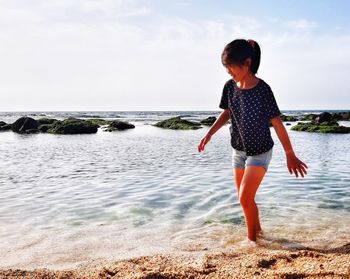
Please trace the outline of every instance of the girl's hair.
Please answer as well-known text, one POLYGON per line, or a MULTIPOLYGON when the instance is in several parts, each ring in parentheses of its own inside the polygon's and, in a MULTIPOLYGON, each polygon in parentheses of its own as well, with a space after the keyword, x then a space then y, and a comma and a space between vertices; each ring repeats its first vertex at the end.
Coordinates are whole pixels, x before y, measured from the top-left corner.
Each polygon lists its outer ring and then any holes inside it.
POLYGON ((257 42, 253 40, 237 39, 227 44, 223 51, 221 58, 224 66, 231 65, 243 65, 246 59, 251 57, 250 71, 254 74, 256 74, 260 64, 261 52, 260 48, 257 42))

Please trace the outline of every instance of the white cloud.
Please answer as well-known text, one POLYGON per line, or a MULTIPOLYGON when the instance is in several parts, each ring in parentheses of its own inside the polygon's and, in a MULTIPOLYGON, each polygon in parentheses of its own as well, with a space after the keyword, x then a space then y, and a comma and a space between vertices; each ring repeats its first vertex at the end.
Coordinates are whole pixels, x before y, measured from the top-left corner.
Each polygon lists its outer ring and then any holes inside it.
POLYGON ((25 23, 41 23, 43 20, 43 18, 29 10, 24 9, 12 8, 0 6, 0 25, 4 27, 7 25, 7 27, 11 27, 11 25, 13 25, 25 23))
POLYGON ((314 29, 318 27, 318 24, 314 22, 306 20, 307 19, 297 19, 299 20, 287 21, 285 22, 285 26, 292 29, 297 30, 307 30, 314 29))
POLYGON ((52 1, 17 9, 13 6, 0 9, 13 9, 12 17, 0 23, 0 82, 2 90, 0 101, 4 110, 104 110, 176 110, 217 109, 223 83, 229 78, 220 62, 220 54, 226 43, 237 37, 254 38, 261 44, 263 53, 259 75, 272 85, 281 109, 315 108, 315 106, 335 108, 343 104, 350 87, 344 83, 350 59, 349 36, 335 37, 330 34, 320 35, 286 27, 290 23, 281 21, 265 22, 243 17, 225 16, 218 20, 193 20, 156 14, 142 2, 132 1, 52 1), (98 20, 92 18, 80 20, 69 15, 74 11, 84 14, 102 13, 98 20), (147 13, 152 13, 152 21, 138 21, 147 13), (332 92, 332 102, 327 97, 327 92, 332 92), (123 20, 132 15, 136 20, 123 20), (112 14, 120 14, 113 18, 112 14))
POLYGON ((55 21, 62 22, 86 22, 103 21, 107 20, 112 22, 120 19, 137 17, 150 14, 152 12, 150 8, 145 5, 139 0, 53 0, 39 1, 33 0, 20 4, 16 1, 0 2, 0 23, 9 24, 13 24, 14 22, 29 23, 37 21, 42 21, 51 22, 55 21))
POLYGON ((131 17, 143 15, 151 13, 151 8, 141 5, 140 1, 130 0, 68 0, 48 0, 43 3, 43 8, 58 12, 62 12, 65 14, 69 12, 86 15, 93 16, 93 15, 106 18, 113 19, 125 17, 131 17))

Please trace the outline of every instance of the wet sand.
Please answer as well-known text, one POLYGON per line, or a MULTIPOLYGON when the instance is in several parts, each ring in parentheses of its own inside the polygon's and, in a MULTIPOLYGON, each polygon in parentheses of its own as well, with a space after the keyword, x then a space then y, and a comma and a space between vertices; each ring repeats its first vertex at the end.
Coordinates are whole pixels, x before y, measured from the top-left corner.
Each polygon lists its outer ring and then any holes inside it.
POLYGON ((46 269, 24 270, 16 270, 12 269, 0 271, 0 278, 125 278, 154 279, 167 278, 171 279, 194 278, 286 278, 350 278, 350 243, 337 248, 325 250, 304 247, 297 249, 275 249, 263 247, 251 248, 245 248, 238 251, 206 251, 200 255, 176 255, 160 254, 115 261, 101 261, 84 265, 72 270, 50 270, 46 269))

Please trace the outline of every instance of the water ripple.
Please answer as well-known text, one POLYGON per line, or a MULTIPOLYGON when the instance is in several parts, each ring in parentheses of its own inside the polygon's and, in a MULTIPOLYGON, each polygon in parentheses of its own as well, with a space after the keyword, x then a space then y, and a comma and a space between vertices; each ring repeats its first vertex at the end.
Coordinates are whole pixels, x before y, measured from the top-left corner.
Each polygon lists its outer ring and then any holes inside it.
MULTIPOLYGON (((8 251, 9 258, 1 266, 11 266, 10 262, 24 265, 31 256, 33 263, 40 261, 32 255, 40 253, 54 262, 61 262, 47 251, 53 250, 57 254, 69 251, 81 252, 80 260, 84 260, 84 251, 90 250, 93 255, 106 255, 112 246, 116 255, 139 251, 136 244, 150 251, 158 251, 159 247, 189 250, 232 245, 245 235, 244 220, 233 183, 230 161, 229 131, 226 125, 211 140, 204 153, 197 153, 197 145, 207 128, 195 131, 169 131, 146 125, 140 125, 132 131, 109 133, 102 132, 92 135, 82 135, 64 136, 44 134, 30 135, 18 135, 10 132, 1 134, 2 143, 0 147, 0 182, 2 193, 0 197, 0 223, 1 251, 8 251)), ((257 194, 256 201, 259 206, 263 228, 271 235, 314 245, 329 245, 334 241, 348 239, 350 224, 350 188, 349 135, 323 135, 288 131, 296 153, 309 167, 309 174, 303 179, 291 176, 286 167, 284 150, 272 130, 275 146, 271 164, 257 194)))

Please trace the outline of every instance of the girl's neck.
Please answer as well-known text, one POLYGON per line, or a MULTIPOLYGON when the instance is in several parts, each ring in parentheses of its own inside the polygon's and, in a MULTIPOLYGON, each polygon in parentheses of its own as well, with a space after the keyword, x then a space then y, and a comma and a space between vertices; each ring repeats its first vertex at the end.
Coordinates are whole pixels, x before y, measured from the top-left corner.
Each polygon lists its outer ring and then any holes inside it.
POLYGON ((236 83, 237 87, 241 89, 250 89, 254 87, 258 84, 259 80, 254 74, 247 74, 244 78, 236 83))

